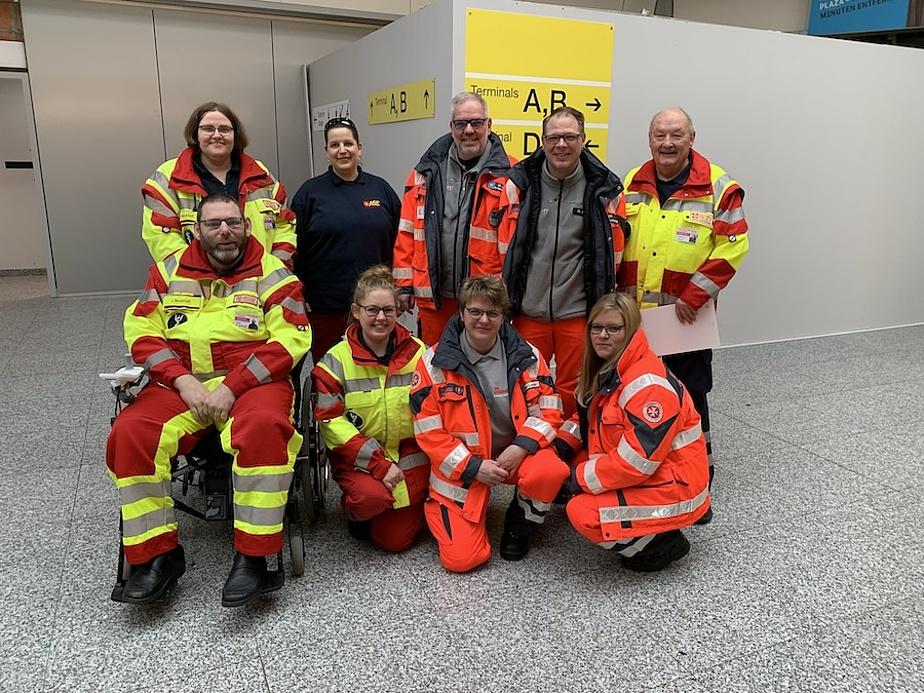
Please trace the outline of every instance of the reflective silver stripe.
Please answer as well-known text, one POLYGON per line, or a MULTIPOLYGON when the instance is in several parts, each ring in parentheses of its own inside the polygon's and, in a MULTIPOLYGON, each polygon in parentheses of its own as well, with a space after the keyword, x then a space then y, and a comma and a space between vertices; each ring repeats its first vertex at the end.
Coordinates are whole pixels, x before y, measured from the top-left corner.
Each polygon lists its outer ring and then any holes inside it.
POLYGON ((667 293, 650 291, 644 291, 642 298, 642 303, 654 303, 658 305, 671 305, 676 303, 677 298, 667 293))
POLYGON ((555 439, 555 432, 552 426, 544 420, 530 416, 524 422, 524 427, 532 429, 541 435, 550 442, 555 439))
POLYGON ((144 197, 145 206, 149 208, 154 213, 169 217, 176 217, 176 211, 163 202, 161 199, 145 192, 144 197))
POLYGON ((271 381, 272 375, 270 372, 262 362, 256 355, 251 354, 245 362, 245 367, 256 379, 258 383, 263 384, 271 381))
POLYGON ((547 511, 551 507, 551 503, 545 503, 532 499, 528 499, 521 494, 518 487, 515 493, 516 502, 523 511, 525 520, 538 524, 544 523, 547 511))
POLYGON ((430 486, 432 490, 449 499, 464 503, 468 494, 468 490, 451 484, 439 478, 431 472, 429 479, 430 486))
POLYGON ((138 517, 128 520, 123 519, 122 526, 123 537, 134 537, 139 536, 147 532, 176 522, 175 512, 173 506, 154 509, 138 517))
POLYGON ((707 443, 711 443, 711 431, 705 431, 704 434, 705 439, 707 443))
POLYGON ((305 315, 306 313, 305 305, 303 301, 299 301, 291 297, 286 297, 277 304, 298 315, 305 315))
POLYGON ((171 277, 174 273, 178 264, 177 255, 178 254, 174 253, 165 258, 163 262, 166 277, 171 277))
POLYGON ((154 353, 147 359, 143 365, 144 370, 148 371, 155 366, 170 359, 180 360, 177 354, 172 349, 164 348, 154 353))
POLYGON ((180 193, 177 197, 178 203, 180 210, 185 210, 195 212, 197 205, 197 195, 190 195, 186 193, 180 193))
POLYGON ((162 498, 171 496, 171 486, 169 481, 163 481, 161 482, 146 482, 120 487, 119 490, 120 501, 122 505, 127 505, 134 502, 148 498, 162 498))
POLYGON ((345 393, 361 392, 367 392, 381 389, 381 381, 377 378, 355 378, 351 379, 348 379, 343 382, 345 393))
POLYGON ((625 193, 625 202, 628 204, 632 204, 647 203, 651 196, 649 194, 637 192, 625 193))
POLYGON ((172 280, 168 285, 166 293, 167 295, 176 293, 197 296, 203 296, 201 286, 198 281, 186 280, 172 280))
POLYGON ((445 380, 441 369, 430 365, 435 354, 434 348, 429 348, 424 354, 422 358, 426 369, 433 383, 443 383, 445 380))
POLYGON ((245 200, 249 202, 250 201, 254 201, 260 199, 274 199, 272 193, 265 188, 259 188, 247 194, 245 200))
POLYGON ((603 455, 594 455, 589 458, 585 464, 583 470, 583 475, 585 484, 593 494, 598 494, 603 493, 605 489, 600 481, 596 471, 596 466, 598 459, 603 455))
POLYGON ((599 508, 599 515, 601 523, 610 523, 626 521, 665 519, 693 512, 703 504, 709 497, 709 490, 707 486, 694 498, 672 504, 644 506, 615 506, 599 508))
POLYGON ((662 211, 702 212, 710 214, 713 212, 713 206, 711 202, 688 200, 674 199, 670 199, 661 206, 662 211))
POLYGON ((399 458, 397 465, 401 470, 405 471, 427 465, 429 464, 429 459, 425 453, 418 452, 399 458))
POLYGON ((142 292, 139 296, 137 300, 139 304, 150 302, 157 302, 160 300, 160 296, 159 292, 154 289, 150 289, 142 292))
POLYGON ((368 466, 375 452, 381 448, 378 442, 374 438, 369 438, 361 447, 357 453, 355 461, 355 466, 368 471, 368 466))
POLYGON ((408 372, 410 373, 396 374, 389 375, 386 380, 385 387, 388 388, 409 387, 412 382, 414 374, 413 372, 408 372))
POLYGON ((234 518, 236 522, 239 521, 254 525, 271 527, 283 523, 285 508, 284 504, 275 508, 268 508, 247 506, 234 503, 234 518))
MULTIPOLYGON (((284 268, 278 268, 259 280, 255 285, 253 290, 261 296, 267 291, 276 286, 279 282, 292 276, 288 269, 284 268)), ((236 284, 236 288, 242 286, 243 282, 236 284)))
POLYGON ((451 476, 459 465, 471 455, 464 444, 460 443, 443 459, 439 467, 440 472, 447 477, 451 476))
POLYGON ((637 285, 625 285, 617 288, 618 291, 628 294, 634 297, 637 292, 637 285))
POLYGON ((719 203, 724 195, 725 189, 733 182, 731 178, 728 174, 723 174, 713 182, 713 198, 716 204, 719 203))
POLYGON ((331 372, 339 382, 343 382, 345 378, 344 369, 342 364, 338 359, 333 356, 332 352, 327 352, 321 359, 319 363, 331 372))
POLYGON ((651 534, 615 542, 619 547, 616 552, 623 556, 630 557, 635 555, 647 546, 657 535, 651 534))
POLYGON ((695 426, 680 432, 675 436, 671 446, 673 450, 678 450, 698 440, 702 434, 701 426, 698 422, 695 426))
POLYGON ((337 395, 319 392, 316 396, 317 398, 317 407, 326 409, 344 401, 342 397, 337 395))
POLYGON ((705 292, 714 299, 716 299, 720 291, 720 287, 712 280, 700 272, 697 272, 691 277, 690 282, 705 292))
POLYGON ((579 423, 569 420, 564 423, 561 428, 561 431, 570 435, 576 438, 580 438, 580 427, 579 423))
POLYGON ((413 231, 414 240, 417 241, 421 241, 421 242, 425 241, 425 230, 416 228, 413 231))
POLYGON ((232 293, 242 292, 259 293, 259 284, 254 280, 243 280, 231 286, 222 282, 217 284, 213 291, 213 296, 222 298, 226 297, 232 293))
POLYGON ((507 253, 509 248, 509 244, 505 242, 501 241, 498 241, 498 249, 500 253, 507 253))
POLYGON ((624 461, 640 472, 649 476, 656 471, 660 463, 648 459, 639 454, 623 436, 620 440, 617 446, 617 452, 624 461))
POLYGON ((562 401, 560 395, 545 395, 540 397, 538 403, 540 408, 562 409, 562 401))
POLYGON ((496 230, 486 229, 481 227, 471 226, 469 236, 470 238, 489 242, 496 243, 498 238, 496 230))
POLYGON ((399 268, 397 267, 393 269, 393 275, 394 279, 412 279, 413 274, 413 270, 410 268, 399 268))
POLYGON ((205 382, 214 378, 227 375, 229 371, 227 370, 220 370, 218 371, 207 372, 197 373, 193 373, 194 377, 201 382, 205 382))
POLYGON ((170 190, 169 185, 169 177, 159 170, 156 170, 151 177, 155 184, 164 192, 168 194, 170 190))
POLYGON ((279 259, 284 262, 290 260, 294 254, 294 252, 284 248, 281 247, 273 249, 271 254, 279 259))
POLYGON ((413 288, 415 296, 422 298, 428 298, 433 299, 433 294, 432 287, 428 287, 414 286, 413 288))
POLYGON ((414 431, 415 435, 423 434, 429 431, 443 427, 443 422, 441 417, 439 414, 430 416, 414 420, 414 431))
POLYGON ((618 400, 619 407, 624 407, 632 397, 642 390, 650 386, 659 386, 676 395, 676 392, 666 378, 648 373, 642 375, 626 384, 623 388, 618 400))
POLYGON ((744 219, 745 217, 744 212, 742 207, 738 207, 731 209, 723 210, 718 212, 715 217, 715 221, 720 221, 730 225, 744 219))
POLYGON ((272 474, 242 475, 234 472, 233 477, 233 487, 236 492, 263 492, 270 493, 287 491, 291 485, 292 473, 272 474))
POLYGON ((480 435, 476 432, 451 432, 452 437, 460 441, 469 448, 476 447, 480 444, 480 435))
POLYGON ((419 185, 417 186, 423 185, 427 182, 427 178, 422 174, 418 171, 415 170, 414 175, 414 185, 419 185))
POLYGON ((513 181, 508 178, 505 184, 505 192, 509 201, 514 204, 519 203, 519 191, 516 185, 513 181))
POLYGON ((414 225, 413 221, 404 219, 399 219, 399 231, 407 232, 408 233, 412 233, 414 229, 414 225))

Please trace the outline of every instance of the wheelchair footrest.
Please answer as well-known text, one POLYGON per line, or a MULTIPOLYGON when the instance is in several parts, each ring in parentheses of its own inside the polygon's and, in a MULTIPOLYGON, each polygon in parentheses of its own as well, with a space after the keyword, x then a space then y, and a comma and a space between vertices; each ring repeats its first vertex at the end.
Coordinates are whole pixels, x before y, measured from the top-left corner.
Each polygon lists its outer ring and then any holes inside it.
POLYGON ((205 519, 209 521, 220 521, 228 519, 228 496, 223 493, 212 493, 206 495, 206 502, 205 519))

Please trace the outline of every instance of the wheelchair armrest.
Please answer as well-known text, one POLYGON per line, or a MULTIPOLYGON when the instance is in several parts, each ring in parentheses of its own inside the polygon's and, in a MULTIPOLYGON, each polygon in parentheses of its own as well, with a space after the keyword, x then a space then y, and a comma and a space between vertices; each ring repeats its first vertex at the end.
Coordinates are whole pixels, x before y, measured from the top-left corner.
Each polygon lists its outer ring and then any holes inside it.
POLYGON ((104 380, 108 380, 112 388, 115 389, 139 384, 144 376, 144 369, 140 366, 134 365, 130 367, 126 366, 121 367, 117 371, 109 373, 100 373, 99 377, 104 380))

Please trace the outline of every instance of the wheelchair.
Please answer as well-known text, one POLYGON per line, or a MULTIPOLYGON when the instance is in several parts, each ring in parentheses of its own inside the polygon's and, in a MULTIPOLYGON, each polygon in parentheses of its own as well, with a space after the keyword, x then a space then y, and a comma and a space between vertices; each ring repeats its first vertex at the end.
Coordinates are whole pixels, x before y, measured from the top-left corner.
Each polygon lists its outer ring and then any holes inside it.
MULTIPOLYGON (((301 576, 305 569, 305 544, 307 533, 318 521, 323 519, 326 496, 330 475, 319 427, 313 416, 315 398, 309 376, 299 391, 301 407, 297 407, 296 425, 303 436, 303 442, 295 461, 293 480, 289 490, 284 519, 284 532, 288 539, 293 577, 301 576)), ((176 456, 171 462, 174 510, 208 521, 228 521, 233 519, 233 492, 231 478, 231 458, 222 448, 218 433, 212 430, 189 453, 176 456), (191 495, 192 489, 198 492, 194 499, 191 495)), ((130 405, 149 380, 141 367, 133 364, 130 355, 126 355, 126 365, 112 373, 101 373, 100 378, 109 382, 115 401, 112 423, 125 406, 130 405)), ((132 568, 126 559, 122 542, 122 519, 119 513, 119 544, 116 583, 110 596, 112 601, 123 602, 122 593, 132 568)), ((270 572, 271 582, 266 591, 278 590, 285 582, 282 551, 276 557, 276 569, 270 572)), ((169 599, 169 592, 160 599, 169 599)))

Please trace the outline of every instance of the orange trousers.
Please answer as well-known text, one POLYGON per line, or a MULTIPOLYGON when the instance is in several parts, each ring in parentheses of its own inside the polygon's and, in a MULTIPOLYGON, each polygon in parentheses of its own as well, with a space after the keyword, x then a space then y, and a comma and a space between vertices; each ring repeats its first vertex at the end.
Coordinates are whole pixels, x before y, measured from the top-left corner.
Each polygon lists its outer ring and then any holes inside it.
MULTIPOLYGON (((412 493, 411 505, 398 509, 393 509, 394 497, 382 482, 369 474, 353 468, 335 467, 331 470, 334 478, 342 490, 341 505, 349 521, 370 521, 370 537, 377 546, 388 552, 399 553, 411 547, 424 525, 423 498, 415 497, 423 494, 412 493)), ((430 467, 423 466, 408 470, 405 474, 409 489, 421 486, 426 487, 430 467)))
POLYGON ((555 386, 562 398, 564 416, 566 420, 576 411, 576 405, 574 395, 583 356, 584 344, 584 333, 586 321, 582 316, 549 323, 522 316, 513 319, 514 326, 521 335, 538 349, 549 364, 555 356, 555 386))
MULTIPOLYGON (((472 522, 463 517, 460 508, 453 504, 445 504, 430 497, 425 503, 424 513, 431 532, 438 544, 440 560, 443 566, 451 572, 467 572, 486 562, 490 558, 491 549, 487 534, 486 521, 487 502, 479 522, 472 522)), ((525 458, 513 475, 509 475, 505 483, 515 484, 518 497, 513 501, 530 505, 531 511, 526 519, 538 527, 544 520, 545 514, 562 485, 569 475, 569 468, 552 450, 547 448, 525 458)))
POLYGON ((431 346, 439 341, 446 324, 453 315, 457 313, 459 309, 456 299, 443 296, 441 299, 442 305, 440 309, 419 307, 419 321, 420 327, 419 334, 420 338, 426 345, 431 346))

